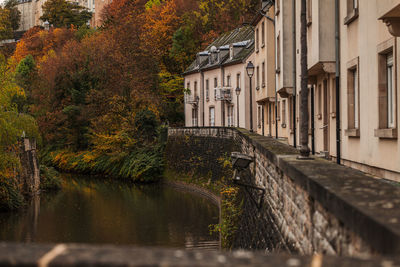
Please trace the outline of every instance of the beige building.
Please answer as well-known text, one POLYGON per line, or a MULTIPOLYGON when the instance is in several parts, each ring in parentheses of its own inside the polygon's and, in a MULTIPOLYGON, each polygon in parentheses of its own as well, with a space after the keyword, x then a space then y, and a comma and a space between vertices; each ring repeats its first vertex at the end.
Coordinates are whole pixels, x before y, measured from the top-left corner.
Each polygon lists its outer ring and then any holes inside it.
MULTIPOLYGON (((222 35, 209 45, 206 50, 197 54, 197 58, 184 73, 184 79, 186 91, 185 96, 185 125, 193 127, 200 126, 229 126, 240 127, 250 129, 250 81, 246 71, 246 67, 249 61, 253 61, 254 44, 253 33, 254 29, 250 26, 245 26, 222 35)), ((252 115, 253 119, 253 127, 255 130, 256 122, 256 106, 252 105, 253 111, 252 115)), ((252 104, 255 102, 254 86, 252 96, 253 100, 252 104)), ((254 85, 254 75, 252 79, 254 85)))
MULTIPOLYGON (((308 75, 309 76, 310 146, 315 153, 328 156, 335 160, 337 159, 337 142, 340 141, 340 163, 347 165, 383 178, 400 181, 400 144, 398 140, 398 125, 399 110, 397 106, 399 95, 397 91, 397 82, 399 75, 397 64, 399 57, 397 52, 398 44, 396 35, 400 35, 400 0, 340 0, 338 17, 339 43, 335 46, 335 1, 327 0, 307 0, 307 9, 308 75), (340 118, 336 107, 336 66, 340 66, 339 86, 340 118), (336 119, 340 124, 340 140, 336 139, 336 119), (339 53, 336 59, 336 47, 339 53)), ((296 69, 297 99, 299 99, 300 81, 300 3, 296 2, 296 69)), ((277 0, 276 4, 280 4, 293 1, 277 0)), ((296 120, 298 124, 299 105, 297 100, 297 111, 296 120)), ((293 145, 292 137, 288 140, 293 145)))
MULTIPOLYGON (((17 4, 18 9, 21 13, 21 17, 20 26, 18 31, 26 31, 35 26, 43 26, 44 22, 39 19, 43 14, 42 5, 48 0, 19 0, 18 5, 17 4)), ((93 13, 93 17, 90 23, 93 28, 95 25, 95 0, 68 0, 81 6, 86 7, 89 11, 93 13)), ((105 2, 111 0, 99 0, 105 2)), ((100 7, 102 9, 104 5, 100 7)))

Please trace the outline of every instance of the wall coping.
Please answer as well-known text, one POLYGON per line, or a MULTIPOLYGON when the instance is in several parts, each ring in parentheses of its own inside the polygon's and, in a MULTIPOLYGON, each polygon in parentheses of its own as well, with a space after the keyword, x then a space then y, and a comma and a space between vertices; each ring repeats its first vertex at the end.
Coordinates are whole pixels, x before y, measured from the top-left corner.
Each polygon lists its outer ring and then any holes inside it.
POLYGON ((169 136, 190 134, 196 136, 204 136, 207 131, 211 133, 216 131, 225 138, 233 138, 238 135, 244 138, 264 155, 291 179, 305 190, 313 198, 317 201, 354 232, 371 245, 377 252, 387 254, 395 254, 400 253, 400 187, 395 186, 351 168, 336 164, 330 161, 318 158, 306 161, 297 159, 298 150, 269 137, 261 136, 243 129, 218 127, 186 127, 169 129, 169 136))
POLYGON ((229 252, 185 250, 181 249, 117 246, 108 245, 102 246, 95 246, 80 244, 30 244, 0 243, 0 266, 7 266, 121 266, 195 266, 269 266, 273 267, 278 266, 294 266, 298 267, 307 266, 322 266, 326 267, 347 266, 400 266, 400 258, 380 258, 376 257, 354 258, 314 255, 306 256, 279 254, 266 254, 262 252, 237 251, 229 252))

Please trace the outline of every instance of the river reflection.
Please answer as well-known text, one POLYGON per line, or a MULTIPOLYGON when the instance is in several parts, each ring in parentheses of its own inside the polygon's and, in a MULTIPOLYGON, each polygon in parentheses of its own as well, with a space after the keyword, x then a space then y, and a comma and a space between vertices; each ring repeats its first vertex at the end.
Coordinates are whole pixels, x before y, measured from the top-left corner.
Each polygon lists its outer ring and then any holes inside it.
POLYGON ((30 206, 26 210, 15 213, 0 213, 0 240, 5 241, 57 243, 55 242, 128 244, 142 246, 159 246, 216 249, 219 243, 216 235, 210 236, 208 225, 218 223, 218 208, 203 198, 178 191, 162 185, 133 185, 112 181, 106 181, 88 177, 78 177, 70 175, 64 175, 63 190, 52 194, 47 193, 34 198, 30 206))

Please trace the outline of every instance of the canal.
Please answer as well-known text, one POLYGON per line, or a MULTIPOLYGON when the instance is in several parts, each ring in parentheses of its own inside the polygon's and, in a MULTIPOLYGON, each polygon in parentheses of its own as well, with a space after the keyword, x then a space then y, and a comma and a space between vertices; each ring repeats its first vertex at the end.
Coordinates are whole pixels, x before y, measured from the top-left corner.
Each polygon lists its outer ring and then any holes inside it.
POLYGON ((63 174, 63 189, 55 193, 44 193, 36 197, 28 207, 16 213, 0 213, 0 241, 51 243, 87 243, 147 246, 156 246, 195 249, 219 249, 218 235, 210 235, 209 225, 218 223, 219 208, 207 200, 195 195, 179 191, 161 184, 143 185, 135 185, 111 180, 97 179, 93 177, 85 177, 67 174, 63 174))

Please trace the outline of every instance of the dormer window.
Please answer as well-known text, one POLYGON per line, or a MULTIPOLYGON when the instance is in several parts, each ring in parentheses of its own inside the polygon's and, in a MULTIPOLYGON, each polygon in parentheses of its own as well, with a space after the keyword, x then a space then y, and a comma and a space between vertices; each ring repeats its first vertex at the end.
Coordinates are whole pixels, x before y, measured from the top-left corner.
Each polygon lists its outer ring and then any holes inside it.
POLYGON ((230 45, 230 49, 229 47, 230 51, 229 49, 230 56, 230 60, 232 60, 234 56, 234 52, 233 45, 230 45))

